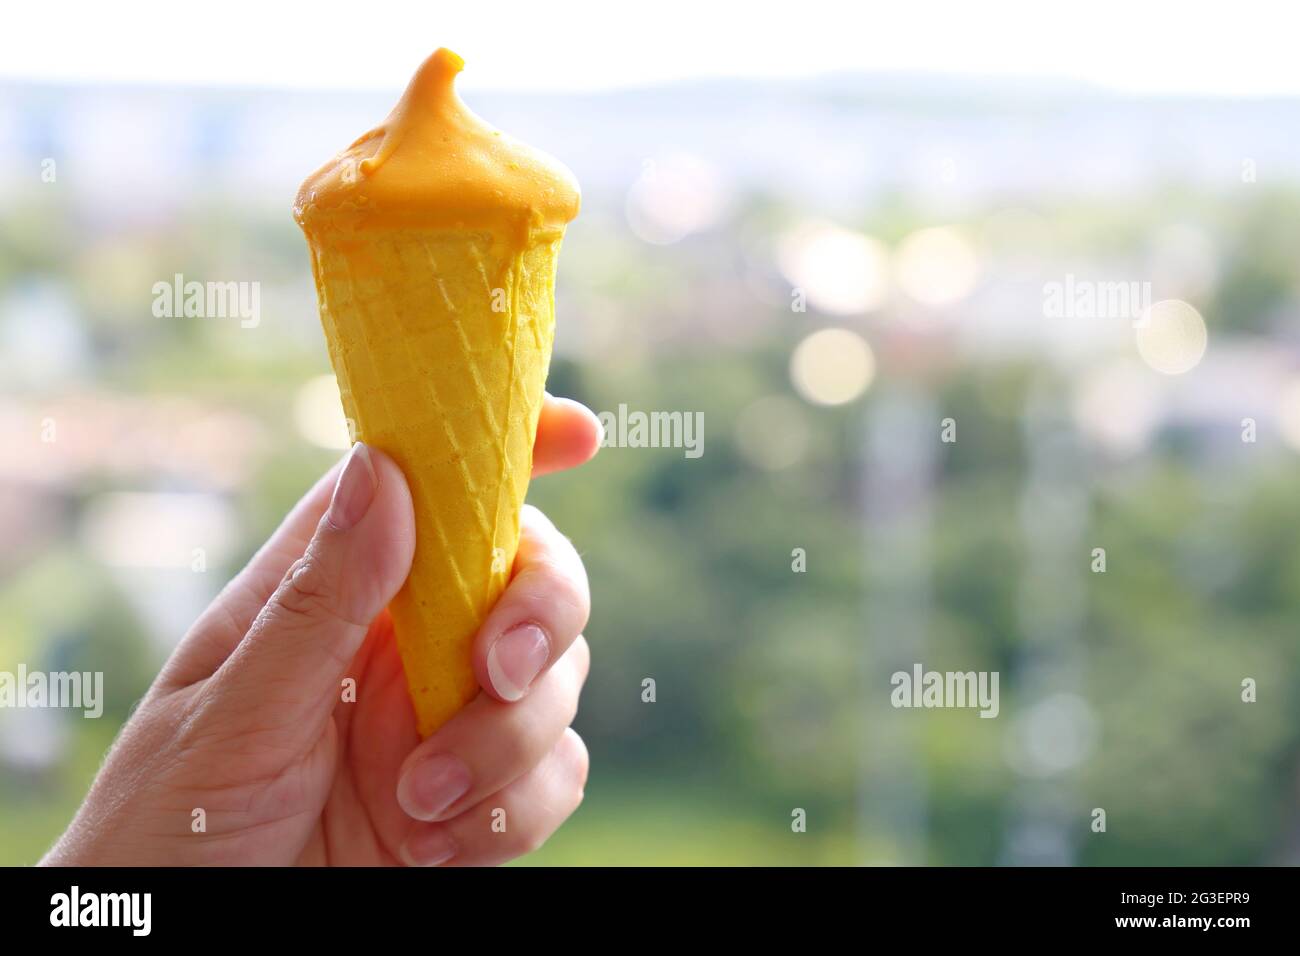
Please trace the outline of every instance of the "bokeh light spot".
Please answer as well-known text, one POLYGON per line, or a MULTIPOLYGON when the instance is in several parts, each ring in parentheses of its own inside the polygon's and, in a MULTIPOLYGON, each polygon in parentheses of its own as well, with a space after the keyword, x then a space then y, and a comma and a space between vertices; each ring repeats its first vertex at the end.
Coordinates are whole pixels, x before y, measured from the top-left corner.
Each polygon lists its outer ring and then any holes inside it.
POLYGON ((1172 299, 1154 303, 1143 315, 1136 329, 1136 343, 1139 356, 1151 368, 1164 374, 1175 375, 1186 373, 1199 364, 1207 348, 1208 334, 1204 319, 1194 307, 1182 300, 1172 299))
POLYGON ((818 310, 835 315, 861 314, 880 308, 888 293, 888 251, 884 244, 866 235, 827 222, 807 222, 780 240, 777 257, 781 271, 793 286, 804 291, 810 304, 818 310))
POLYGON ((724 215, 728 202, 728 191, 719 170, 703 159, 683 153, 675 153, 664 157, 646 160, 641 174, 628 191, 625 212, 629 227, 637 237, 650 244, 667 245, 716 225, 724 215))
POLYGON ((980 270, 978 257, 970 241, 958 231, 949 227, 933 227, 920 230, 909 235, 899 247, 896 262, 897 281, 903 292, 918 303, 934 307, 951 305, 969 296, 978 281, 980 270))
POLYGON ((876 366, 874 355, 867 342, 855 332, 840 328, 822 329, 810 335, 797 346, 791 359, 790 376, 795 389, 809 402, 821 405, 841 405, 856 399, 868 388, 874 379, 876 366))

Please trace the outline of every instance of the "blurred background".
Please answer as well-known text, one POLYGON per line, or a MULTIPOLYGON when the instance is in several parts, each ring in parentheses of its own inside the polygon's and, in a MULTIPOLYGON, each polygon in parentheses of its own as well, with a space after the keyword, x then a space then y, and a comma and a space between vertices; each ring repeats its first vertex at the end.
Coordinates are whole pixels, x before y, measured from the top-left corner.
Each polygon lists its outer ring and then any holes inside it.
POLYGON ((445 44, 467 59, 461 94, 480 116, 569 163, 585 192, 561 259, 551 390, 597 409, 702 413, 704 449, 608 447, 588 467, 537 482, 529 494, 578 543, 592 579, 594 664, 577 724, 594 757, 585 805, 531 862, 559 864, 1244 864, 1300 862, 1300 281, 1300 70, 1263 12, 1242 9, 1227 23, 1197 5, 1089 6, 1086 17, 1026 4, 921 4, 844 14, 821 2, 702 11, 671 2, 632 16, 594 5, 509 5, 437 16, 379 3, 319 10, 305 27, 292 14, 238 3, 189 12, 71 5, 66 22, 19 10, 0 51, 0 669, 104 671, 105 713, 0 708, 0 864, 32 864, 67 823, 119 727, 189 623, 346 444, 302 239, 288 212, 300 180, 384 116, 425 54, 445 44), (891 708, 890 675, 918 663, 931 670, 1000 672, 1000 714, 891 708), (188 280, 259 283, 260 319, 156 317, 153 285, 188 280))

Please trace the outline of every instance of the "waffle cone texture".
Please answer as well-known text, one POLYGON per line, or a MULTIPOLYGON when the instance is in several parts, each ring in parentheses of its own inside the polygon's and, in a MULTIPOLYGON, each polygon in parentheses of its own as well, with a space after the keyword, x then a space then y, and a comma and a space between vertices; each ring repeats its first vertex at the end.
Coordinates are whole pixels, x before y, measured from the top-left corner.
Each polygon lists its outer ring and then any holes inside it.
POLYGON ((416 542, 411 574, 389 608, 421 736, 428 736, 478 693, 470 657, 475 634, 507 583, 518 546, 521 511, 529 481, 533 448, 553 342, 555 273, 563 229, 537 230, 521 247, 487 231, 432 228, 361 231, 327 230, 309 237, 320 314, 346 414, 356 439, 388 453, 406 475, 414 507, 416 542))

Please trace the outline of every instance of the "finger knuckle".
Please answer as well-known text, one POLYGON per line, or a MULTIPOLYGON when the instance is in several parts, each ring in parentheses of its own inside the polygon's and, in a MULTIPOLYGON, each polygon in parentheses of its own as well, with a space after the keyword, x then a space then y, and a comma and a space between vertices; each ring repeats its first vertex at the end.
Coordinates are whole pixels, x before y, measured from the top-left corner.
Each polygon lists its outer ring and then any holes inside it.
POLYGON ((565 726, 571 725, 577 716, 580 704, 580 697, 583 680, 576 668, 572 668, 567 676, 563 692, 565 726))
POLYGON ((519 708, 512 708, 510 715, 510 725, 507 731, 499 735, 494 745, 497 749, 496 760, 500 766, 509 768, 517 772, 533 765, 545 751, 547 745, 543 735, 543 729, 537 721, 524 718, 519 708))
POLYGON ((588 587, 585 577, 577 578, 572 575, 566 575, 560 581, 556 597, 568 605, 574 610, 577 623, 577 630, 581 631, 587 625, 590 614, 590 599, 588 587))
POLYGON ((316 618, 329 611, 329 591, 320 565, 308 555, 297 561, 290 567, 276 592, 274 603, 287 617, 316 618))
POLYGON ((576 786, 577 800, 574 805, 581 802, 583 792, 589 776, 590 768, 590 757, 589 750, 579 734, 570 727, 565 733, 564 740, 566 765, 576 786))
POLYGON ((335 620, 347 624, 359 624, 350 620, 340 611, 338 591, 325 565, 309 552, 290 567, 268 606, 268 611, 284 625, 308 625, 327 620, 335 620))
POLYGON ((586 626, 590 609, 589 592, 585 574, 579 574, 567 563, 558 558, 548 557, 538 561, 529 571, 528 582, 530 591, 529 598, 540 607, 553 608, 558 604, 571 612, 578 624, 577 631, 586 626))
POLYGON ((499 838, 503 841, 498 851, 508 858, 515 858, 535 852, 543 846, 550 834, 542 817, 530 815, 527 820, 517 821, 513 820, 508 824, 504 833, 498 834, 499 838))
POLYGON ((585 682, 590 672, 591 664, 591 651, 589 643, 583 634, 579 634, 575 639, 570 649, 573 659, 575 671, 577 675, 579 690, 585 682))

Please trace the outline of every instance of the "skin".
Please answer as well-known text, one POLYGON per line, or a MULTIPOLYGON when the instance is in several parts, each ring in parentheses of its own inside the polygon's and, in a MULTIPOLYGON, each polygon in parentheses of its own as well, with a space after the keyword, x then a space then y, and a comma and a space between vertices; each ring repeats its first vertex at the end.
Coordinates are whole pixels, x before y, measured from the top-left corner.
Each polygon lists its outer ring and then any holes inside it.
MULTIPOLYGON (((420 741, 385 606, 402 584, 410 565, 415 534, 409 493, 398 467, 383 453, 360 446, 312 487, 250 563, 222 592, 179 644, 112 748, 75 819, 41 863, 48 865, 481 865, 502 863, 538 848, 580 804, 588 770, 588 752, 571 724, 590 660, 583 635, 590 608, 586 573, 572 544, 535 507, 524 508, 519 552, 510 584, 475 639, 473 656, 483 693, 426 741, 420 741), (494 687, 487 659, 497 639, 519 624, 540 627, 547 649, 544 667, 518 700, 509 685, 494 687), (440 810, 430 783, 456 781, 466 791, 440 810), (343 679, 355 679, 356 702, 341 701, 343 679), (206 832, 193 832, 194 810, 205 811, 206 832)), ((548 396, 539 422, 533 476, 577 466, 594 455, 601 438, 595 415, 576 403, 548 396)))

